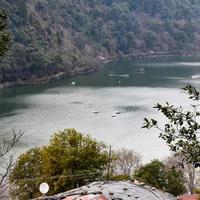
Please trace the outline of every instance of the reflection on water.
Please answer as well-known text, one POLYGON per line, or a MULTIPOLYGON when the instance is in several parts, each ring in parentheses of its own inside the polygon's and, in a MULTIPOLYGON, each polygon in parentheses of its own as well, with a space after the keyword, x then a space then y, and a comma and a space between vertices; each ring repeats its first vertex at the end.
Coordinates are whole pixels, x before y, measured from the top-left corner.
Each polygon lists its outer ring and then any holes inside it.
POLYGON ((95 73, 81 76, 58 82, 40 86, 14 88, 0 92, 0 124, 1 134, 7 134, 8 138, 12 133, 12 129, 22 129, 25 133, 18 148, 19 152, 34 146, 39 145, 46 144, 52 134, 58 130, 66 128, 75 128, 79 131, 90 134, 96 138, 104 141, 109 144, 112 144, 113 148, 122 147, 132 148, 141 153, 144 161, 148 161, 154 158, 162 158, 168 154, 168 148, 158 137, 157 131, 148 131, 141 128, 144 117, 158 118, 163 120, 159 113, 152 109, 156 102, 163 102, 168 101, 177 105, 181 104, 186 105, 191 102, 182 94, 178 90, 185 84, 189 82, 194 83, 199 87, 200 61, 200 57, 180 58, 172 57, 168 58, 141 59, 137 60, 131 59, 123 60, 107 64, 104 68, 95 73), (112 116, 117 110, 122 113, 113 118, 112 116), (91 110, 96 110, 100 112, 94 115, 91 110), (115 74, 118 76, 109 76, 109 74, 115 74), (70 84, 73 82, 77 83, 74 85, 70 84))
POLYGON ((200 62, 179 62, 181 63, 176 63, 178 64, 182 66, 182 65, 191 66, 195 66, 200 67, 200 62))
POLYGON ((139 106, 119 106, 117 107, 116 108, 116 109, 122 112, 136 112, 142 109, 143 110, 146 108, 139 106))
POLYGON ((200 75, 198 74, 194 75, 192 75, 191 78, 194 79, 200 79, 200 75))

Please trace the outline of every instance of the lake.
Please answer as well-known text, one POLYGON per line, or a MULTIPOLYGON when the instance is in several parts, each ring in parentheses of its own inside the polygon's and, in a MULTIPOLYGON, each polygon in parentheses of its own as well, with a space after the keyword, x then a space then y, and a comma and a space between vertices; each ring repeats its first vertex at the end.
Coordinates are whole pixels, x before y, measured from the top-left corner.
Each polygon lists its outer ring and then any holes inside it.
POLYGON ((9 139, 13 130, 24 130, 24 135, 16 149, 17 154, 18 154, 32 147, 43 145, 48 143, 50 136, 58 130, 66 128, 74 128, 83 133, 87 133, 99 140, 103 141, 115 149, 122 147, 133 149, 141 154, 143 162, 147 162, 155 158, 162 159, 169 155, 168 148, 164 142, 158 138, 158 130, 151 130, 141 129, 144 117, 149 117, 157 119, 164 123, 164 119, 157 111, 152 108, 157 102, 165 103, 167 101, 176 105, 182 104, 187 107, 192 102, 187 99, 186 95, 180 93, 180 88, 187 83, 194 83, 199 89, 200 81, 200 57, 195 56, 191 57, 179 57, 157 58, 135 59, 127 59, 105 64, 99 71, 87 75, 83 75, 54 83, 38 86, 30 86, 8 89, 0 92, 0 127, 2 136, 9 139), (121 114, 111 117, 117 109, 121 114), (100 111, 95 115, 92 110, 100 111), (75 81, 75 85, 71 84, 75 81))

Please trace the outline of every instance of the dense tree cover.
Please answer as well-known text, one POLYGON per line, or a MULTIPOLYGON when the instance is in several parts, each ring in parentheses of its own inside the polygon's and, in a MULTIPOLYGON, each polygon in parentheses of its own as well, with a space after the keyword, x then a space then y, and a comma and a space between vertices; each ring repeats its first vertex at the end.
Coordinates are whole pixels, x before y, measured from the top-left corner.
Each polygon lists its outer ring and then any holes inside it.
POLYGON ((7 16, 6 12, 2 10, 1 12, 0 10, 0 56, 4 56, 7 51, 9 47, 10 41, 10 33, 5 30, 7 26, 7 16))
POLYGON ((185 189, 184 182, 183 173, 179 170, 175 168, 168 168, 165 164, 160 161, 156 160, 153 160, 153 161, 143 166, 135 172, 135 173, 134 177, 147 184, 155 187, 161 189, 163 189, 168 192, 177 196, 177 195, 182 194, 185 192, 186 192, 186 187, 185 189))
POLYGON ((40 196, 40 193, 38 189, 40 183, 44 181, 50 185, 50 190, 48 195, 59 193, 78 186, 84 185, 89 182, 95 181, 102 177, 103 172, 106 168, 108 157, 106 146, 101 142, 99 142, 87 135, 83 135, 72 128, 57 132, 53 135, 48 145, 43 147, 30 149, 30 150, 20 156, 10 176, 10 179, 13 186, 11 189, 13 198, 17 196, 21 200, 25 200, 40 196))
MULTIPOLYGON (((15 73, 13 80, 19 78, 22 80, 29 78, 33 75, 40 78, 44 76, 66 71, 72 72, 91 64, 91 62, 101 56, 107 57, 127 54, 154 51, 191 51, 200 49, 200 20, 199 22, 200 4, 198 0, 183 0, 179 1, 173 0, 125 0, 121 1, 105 0, 37 0, 33 1, 25 0, 1 0, 0 4, 0 8, 4 8, 8 11, 10 20, 9 27, 13 34, 13 46, 7 58, 2 65, 10 74, 8 68, 15 69, 21 69, 25 72, 25 76, 15 73)), ((5 73, 1 82, 11 78, 5 73)))
POLYGON ((157 128, 160 132, 160 137, 167 143, 170 148, 170 150, 178 154, 182 155, 185 161, 192 164, 196 168, 200 167, 200 134, 199 130, 200 130, 199 118, 200 114, 199 109, 200 92, 193 86, 188 84, 181 90, 185 93, 188 94, 189 98, 194 101, 191 106, 191 110, 186 110, 181 106, 177 107, 166 102, 166 105, 162 105, 158 103, 154 108, 155 108, 159 111, 166 117, 167 121, 164 125, 160 123, 154 119, 145 119, 145 123, 143 128, 157 128))

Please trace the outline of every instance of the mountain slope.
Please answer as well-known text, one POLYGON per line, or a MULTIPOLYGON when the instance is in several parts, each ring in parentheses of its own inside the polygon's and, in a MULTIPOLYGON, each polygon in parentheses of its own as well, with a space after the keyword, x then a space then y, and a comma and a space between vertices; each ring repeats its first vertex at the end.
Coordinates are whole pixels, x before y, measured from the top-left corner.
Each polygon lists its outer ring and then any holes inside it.
POLYGON ((8 10, 9 18, 9 28, 13 35, 13 44, 11 49, 7 56, 1 63, 0 82, 14 82, 19 84, 31 80, 33 81, 57 74, 62 73, 66 75, 70 75, 90 70, 95 66, 96 60, 100 59, 144 52, 155 52, 166 51, 170 52, 189 51, 200 51, 200 1, 196 0, 1 0, 0 4, 0 8, 8 10))

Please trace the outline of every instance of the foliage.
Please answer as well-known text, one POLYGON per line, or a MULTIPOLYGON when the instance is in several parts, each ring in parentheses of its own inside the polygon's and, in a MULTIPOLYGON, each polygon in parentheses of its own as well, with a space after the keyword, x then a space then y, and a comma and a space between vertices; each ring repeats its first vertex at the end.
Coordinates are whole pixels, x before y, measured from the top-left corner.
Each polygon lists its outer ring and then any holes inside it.
MULTIPOLYGON (((102 0, 97 1, 95 0, 50 0, 39 0, 35 1, 19 0, 1 0, 0 7, 6 9, 9 15, 9 27, 12 32, 14 44, 9 55, 5 59, 2 65, 4 69, 10 68, 19 70, 25 68, 31 75, 26 79, 30 80, 32 74, 39 78, 56 73, 66 71, 70 73, 86 66, 92 66, 91 60, 97 60, 101 54, 107 58, 114 56, 120 56, 126 54, 131 54, 149 52, 153 51, 157 52, 166 51, 172 52, 189 51, 195 51, 200 50, 200 24, 199 20, 200 6, 199 1, 183 0, 185 1, 165 0, 145 0, 141 1, 137 0, 112 1, 102 0), (52 58, 58 55, 63 59, 62 65, 53 62, 52 58), (19 45, 21 45, 27 55, 20 54, 18 58, 13 55, 17 54, 19 45), (36 50, 35 61, 29 62, 29 54, 32 50, 36 50), (24 63, 17 62, 22 59, 24 63), (38 62, 39 66, 35 67, 38 62)), ((21 70, 19 74, 25 72, 21 70)), ((15 79, 20 78, 16 75, 15 79)), ((7 80, 3 78, 2 82, 7 80)))
MULTIPOLYGON (((155 108, 159 111, 167 118, 168 122, 162 128, 155 119, 145 119, 145 123, 143 127, 148 129, 153 128, 157 128, 160 132, 160 138, 166 141, 171 151, 178 153, 184 156, 184 158, 187 162, 191 163, 196 167, 200 167, 200 144, 199 137, 200 123, 199 125, 198 120, 200 113, 198 110, 198 104, 192 104, 192 110, 186 111, 181 107, 176 107, 167 102, 164 106, 158 103, 154 108, 155 108)), ((194 101, 199 101, 200 97, 200 93, 196 89, 194 86, 188 85, 181 90, 190 96, 188 97, 194 101)))
POLYGON ((183 177, 183 175, 181 171, 174 168, 171 169, 166 171, 165 173, 165 177, 164 177, 166 182, 165 185, 165 190, 170 193, 176 196, 180 194, 182 194, 186 192, 186 188, 184 184, 183 177))
POLYGON ((150 163, 143 166, 137 170, 134 176, 134 178, 137 178, 143 181, 148 184, 153 186, 157 188, 163 188, 165 184, 164 183, 164 164, 161 162, 157 160, 155 160, 150 163))
POLYGON ((194 193, 200 194, 200 188, 198 188, 194 190, 194 193))
POLYGON ((153 161, 145 165, 138 169, 134 175, 134 177, 147 184, 155 187, 161 189, 163 189, 168 192, 177 196, 178 195, 184 193, 186 190, 185 185, 184 187, 183 175, 181 171, 174 168, 168 169, 166 168, 165 164, 157 160, 153 160, 153 161))
POLYGON ((114 175, 110 177, 109 180, 112 181, 125 181, 130 180, 130 176, 124 175, 114 175))
POLYGON ((0 56, 4 56, 7 51, 9 47, 10 41, 10 36, 9 32, 5 30, 7 26, 7 16, 6 12, 2 10, 1 12, 0 10, 0 56))
POLYGON ((38 148, 34 148, 28 151, 20 156, 15 167, 10 176, 12 185, 15 187, 12 187, 12 197, 17 196, 21 200, 30 199, 41 195, 39 194, 38 187, 41 182, 46 181, 50 186, 50 190, 48 194, 49 195, 55 194, 61 192, 83 185, 87 183, 101 178, 103 171, 105 170, 108 158, 106 147, 102 142, 99 142, 87 135, 83 135, 75 130, 73 129, 65 129, 54 134, 50 141, 49 145, 38 148))
POLYGON ((195 189, 199 187, 200 185, 200 181, 199 183, 200 177, 200 171, 199 169, 194 167, 192 164, 185 161, 183 155, 177 154, 173 154, 164 161, 166 167, 171 168, 175 167, 176 169, 180 170, 183 174, 184 181, 188 192, 193 193, 195 189))

